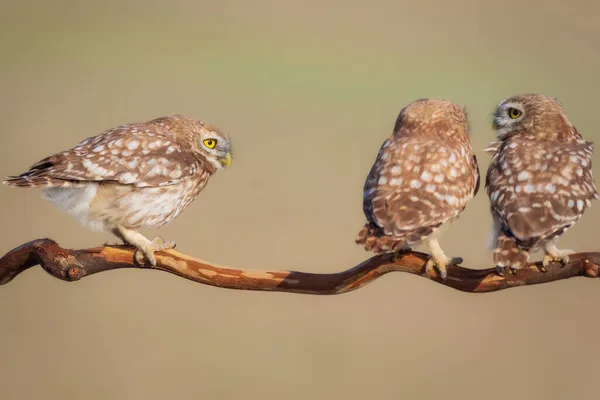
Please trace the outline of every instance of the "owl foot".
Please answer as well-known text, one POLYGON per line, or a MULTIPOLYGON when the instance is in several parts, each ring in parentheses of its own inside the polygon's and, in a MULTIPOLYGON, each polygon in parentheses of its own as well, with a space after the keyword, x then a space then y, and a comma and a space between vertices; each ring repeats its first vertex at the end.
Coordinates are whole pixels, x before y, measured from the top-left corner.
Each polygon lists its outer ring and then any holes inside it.
POLYGON ((459 257, 451 258, 437 258, 432 256, 425 265, 426 272, 429 276, 433 276, 435 273, 435 268, 438 271, 442 280, 446 280, 447 276, 446 266, 458 265, 462 263, 463 259, 459 257))
POLYGON ((507 266, 496 265, 496 270, 497 274, 504 277, 505 275, 505 271, 507 271, 512 275, 516 275, 517 271, 521 268, 513 267, 515 266, 511 266, 505 267, 507 266))
POLYGON ((153 240, 148 242, 148 244, 137 248, 134 254, 134 258, 135 262, 139 265, 144 265, 144 259, 148 260, 149 263, 155 268, 157 261, 154 253, 159 251, 168 250, 175 248, 176 244, 174 241, 166 241, 160 237, 155 237, 153 240))
POLYGON ((566 265, 569 261, 569 255, 575 252, 569 249, 558 249, 554 243, 550 243, 545 246, 545 250, 546 254, 542 262, 542 266, 545 268, 555 261, 558 261, 562 266, 566 265))
MULTIPOLYGON (((560 263, 564 266, 569 262, 569 254, 573 253, 572 251, 568 250, 564 250, 564 251, 569 253, 567 253, 556 255, 557 254, 552 255, 548 254, 543 258, 542 264, 542 268, 546 269, 549 265, 556 261, 560 263)), ((548 270, 544 271, 542 272, 548 272, 546 271, 548 270)))

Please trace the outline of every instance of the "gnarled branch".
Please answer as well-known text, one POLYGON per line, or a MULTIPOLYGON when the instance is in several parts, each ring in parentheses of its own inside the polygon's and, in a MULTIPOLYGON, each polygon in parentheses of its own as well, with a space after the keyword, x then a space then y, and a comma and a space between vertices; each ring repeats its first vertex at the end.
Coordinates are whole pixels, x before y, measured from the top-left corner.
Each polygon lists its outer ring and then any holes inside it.
MULTIPOLYGON (((341 294, 357 289, 390 272, 397 271, 418 275, 461 291, 476 293, 496 291, 518 286, 540 284, 578 276, 599 277, 600 253, 578 253, 570 256, 570 262, 566 265, 555 263, 549 266, 546 273, 539 270, 540 264, 532 264, 513 275, 499 276, 494 269, 475 270, 457 266, 447 267, 448 276, 445 282, 437 276, 430 276, 425 273, 424 266, 430 255, 417 252, 408 252, 394 256, 380 255, 373 257, 350 269, 335 273, 312 273, 292 271, 268 271, 235 269, 223 267, 194 258, 174 250, 157 253, 157 266, 152 268, 178 275, 196 282, 228 289, 274 291, 321 295, 341 294)), ((48 274, 65 281, 74 281, 100 272, 123 268, 151 268, 138 266, 133 260, 133 249, 126 246, 108 246, 78 250, 64 249, 51 239, 39 239, 24 244, 10 251, 0 259, 0 284, 6 284, 26 269, 39 264, 48 274)))

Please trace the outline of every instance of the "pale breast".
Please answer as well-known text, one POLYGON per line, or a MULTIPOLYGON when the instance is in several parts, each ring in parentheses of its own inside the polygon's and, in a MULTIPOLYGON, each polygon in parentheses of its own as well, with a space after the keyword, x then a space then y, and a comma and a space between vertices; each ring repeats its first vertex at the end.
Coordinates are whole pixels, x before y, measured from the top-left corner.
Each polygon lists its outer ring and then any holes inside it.
POLYGON ((183 180, 177 184, 159 187, 146 187, 142 188, 119 184, 103 185, 99 187, 98 193, 91 206, 92 211, 97 219, 106 221, 108 226, 114 226, 118 225, 133 229, 149 227, 159 227, 168 223, 178 216, 197 196, 207 183, 207 177, 202 175, 202 179, 192 178, 183 180))

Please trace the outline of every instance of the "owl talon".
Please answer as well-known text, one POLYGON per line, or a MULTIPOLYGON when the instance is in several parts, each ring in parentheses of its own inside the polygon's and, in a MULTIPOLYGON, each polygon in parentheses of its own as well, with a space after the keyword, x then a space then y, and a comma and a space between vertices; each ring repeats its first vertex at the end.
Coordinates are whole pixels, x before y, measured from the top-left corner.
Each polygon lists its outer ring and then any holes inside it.
POLYGON ((157 265, 157 261, 154 253, 159 251, 168 250, 175 248, 176 244, 174 241, 166 241, 160 237, 156 237, 150 242, 150 246, 147 248, 139 248, 135 251, 134 255, 134 259, 137 264, 141 266, 144 265, 144 260, 147 259, 151 266, 155 267, 157 265))
POLYGON ((512 266, 507 266, 509 267, 504 266, 496 265, 496 270, 497 274, 503 277, 505 277, 505 271, 507 271, 513 276, 517 274, 518 268, 516 268, 512 266))
POLYGON ((504 268, 506 268, 499 265, 496 265, 495 270, 496 268, 496 273, 501 276, 503 277, 505 276, 504 273, 504 268))
POLYGON ((135 251, 134 256, 134 260, 137 265, 141 266, 145 265, 145 261, 147 260, 149 264, 153 267, 155 267, 157 263, 156 257, 154 256, 153 251, 152 249, 140 249, 140 248, 135 251))
POLYGON ((160 251, 173 249, 176 247, 176 243, 173 241, 165 241, 162 237, 156 236, 152 241, 152 246, 155 252, 156 251, 160 251))
POLYGON ((542 263, 542 267, 545 269, 546 268, 555 261, 560 263, 562 265, 560 266, 565 266, 569 261, 569 255, 567 254, 561 254, 553 255, 547 254, 543 259, 542 263))
POLYGON ((431 257, 427 262, 425 266, 426 273, 430 276, 434 276, 436 268, 442 280, 447 280, 447 272, 446 267, 449 266, 461 264, 463 261, 463 259, 459 257, 444 259, 438 259, 431 257))

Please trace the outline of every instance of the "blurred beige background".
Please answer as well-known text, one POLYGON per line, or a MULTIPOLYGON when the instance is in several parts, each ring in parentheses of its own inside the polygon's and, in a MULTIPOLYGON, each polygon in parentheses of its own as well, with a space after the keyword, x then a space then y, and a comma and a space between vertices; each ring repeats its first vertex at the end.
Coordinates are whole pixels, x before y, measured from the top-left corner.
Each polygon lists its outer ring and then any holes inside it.
MULTIPOLYGON (((0 133, 0 175, 22 173, 32 162, 110 127, 177 112, 202 117, 232 134, 236 156, 231 168, 216 175, 196 202, 164 230, 145 232, 176 240, 180 251, 232 267, 330 272, 348 268, 369 256, 352 242, 364 219, 361 207, 362 185, 382 141, 390 134, 399 109, 418 97, 443 97, 468 106, 473 140, 484 174, 490 158, 480 150, 491 140, 490 114, 501 99, 517 93, 536 91, 559 97, 573 122, 589 140, 600 141, 597 125, 600 52, 599 5, 589 1, 401 1, 375 0, 364 2, 196 1, 10 1, 0 4, 0 133)), ((464 294, 413 276, 393 273, 358 291, 336 297, 220 290, 159 272, 132 270, 103 273, 69 285, 33 268, 0 289, 1 326, 0 395, 2 399, 428 399, 597 399, 600 391, 595 381, 600 362, 598 345, 600 282, 580 279, 484 295, 464 294)), ((37 191, 2 187, 0 254, 24 242, 50 236, 67 248, 89 247, 115 240, 109 235, 91 233, 41 199, 37 191)), ((483 190, 441 242, 450 255, 462 255, 468 267, 491 267, 491 253, 484 248, 491 220, 483 190)), ((599 203, 564 238, 561 245, 579 250, 600 250, 597 234, 599 203)))

